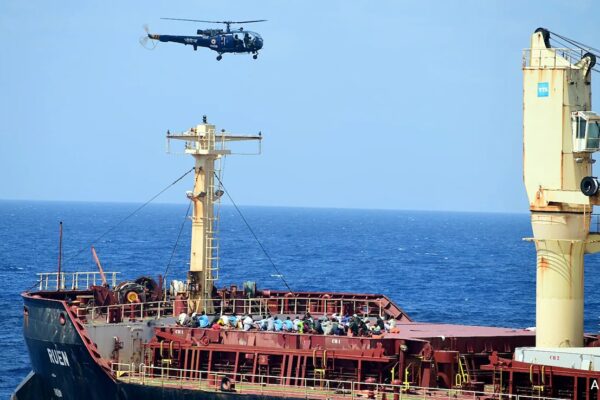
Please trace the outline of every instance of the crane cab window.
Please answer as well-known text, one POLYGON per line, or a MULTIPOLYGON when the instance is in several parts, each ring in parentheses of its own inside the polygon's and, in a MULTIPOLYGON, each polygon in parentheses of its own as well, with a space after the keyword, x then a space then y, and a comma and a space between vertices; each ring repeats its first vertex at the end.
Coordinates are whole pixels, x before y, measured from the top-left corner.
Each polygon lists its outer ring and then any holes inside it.
POLYGON ((573 152, 595 152, 600 150, 600 116, 590 111, 580 111, 572 113, 573 146, 573 152))
POLYGON ((578 126, 577 133, 577 139, 585 139, 585 132, 587 124, 586 120, 582 119, 583 118, 578 118, 577 122, 578 126))
POLYGON ((591 121, 587 124, 587 148, 600 149, 600 120, 595 120, 591 121))

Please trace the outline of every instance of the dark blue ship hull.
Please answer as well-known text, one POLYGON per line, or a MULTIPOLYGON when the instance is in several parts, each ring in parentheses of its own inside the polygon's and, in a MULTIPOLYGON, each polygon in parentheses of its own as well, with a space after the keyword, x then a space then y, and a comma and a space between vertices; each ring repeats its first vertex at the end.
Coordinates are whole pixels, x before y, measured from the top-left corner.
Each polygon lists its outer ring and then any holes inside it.
POLYGON ((34 388, 44 394, 44 399, 80 399, 93 400, 117 398, 118 389, 116 383, 108 373, 95 361, 69 315, 64 302, 33 297, 24 295, 24 336, 29 353, 34 376, 28 376, 30 382, 17 390, 15 394, 19 400, 28 398, 26 393, 34 388))
MULTIPOLYGON (((195 390, 150 386, 116 381, 106 369, 95 360, 93 345, 85 343, 85 338, 80 334, 63 302, 24 295, 24 334, 33 370, 13 393, 12 400, 113 400, 152 399, 173 400, 193 400, 197 399, 212 400, 234 399, 241 396, 249 400, 266 398, 267 396, 251 395, 222 392, 210 392, 195 390)), ((268 398, 274 400, 279 397, 268 396, 268 398)))

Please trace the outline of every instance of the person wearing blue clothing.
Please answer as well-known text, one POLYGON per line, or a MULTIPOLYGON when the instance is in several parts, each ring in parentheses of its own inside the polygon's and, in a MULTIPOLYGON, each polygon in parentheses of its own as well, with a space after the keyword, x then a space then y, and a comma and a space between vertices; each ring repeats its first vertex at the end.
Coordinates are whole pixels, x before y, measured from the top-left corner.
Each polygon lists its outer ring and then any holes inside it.
POLYGON ((273 331, 275 330, 274 323, 274 317, 269 314, 267 318, 267 326, 266 330, 269 331, 273 331))
POLYGON ((202 311, 200 316, 198 319, 200 328, 207 328, 209 325, 209 319, 206 315, 204 311, 202 311))
POLYGON ((282 329, 287 332, 292 331, 293 327, 293 323, 290 318, 289 315, 286 320, 283 322, 283 326, 282 329))
POLYGON ((276 316, 275 315, 273 323, 274 325, 275 331, 281 331, 283 327, 283 322, 276 316))
POLYGON ((254 321, 252 317, 248 314, 247 314, 243 320, 243 329, 244 331, 248 331, 254 327, 254 321))
MULTIPOLYGON (((340 322, 345 325, 347 325, 349 323, 350 317, 347 313, 342 317, 342 318, 340 322)), ((356 317, 356 314, 355 315, 356 317)))
POLYGON ((232 328, 237 328, 237 319, 235 315, 233 313, 230 317, 229 315, 229 323, 232 328))
POLYGON ((264 315, 262 319, 258 321, 258 325, 260 330, 263 331, 267 330, 267 319, 268 319, 266 315, 264 315))

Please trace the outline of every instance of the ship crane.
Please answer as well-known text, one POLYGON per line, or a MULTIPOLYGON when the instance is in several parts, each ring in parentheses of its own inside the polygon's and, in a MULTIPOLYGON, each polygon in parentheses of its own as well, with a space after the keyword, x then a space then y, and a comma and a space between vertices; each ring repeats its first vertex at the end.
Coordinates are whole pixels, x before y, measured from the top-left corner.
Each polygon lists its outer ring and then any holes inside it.
POLYGON ((242 154, 260 154, 262 135, 237 135, 228 133, 224 131, 217 132, 214 124, 209 124, 205 115, 202 123, 186 131, 179 133, 167 132, 167 152, 171 152, 170 140, 185 141, 184 154, 192 155, 195 161, 194 170, 194 183, 193 190, 186 193, 193 206, 191 219, 192 223, 190 262, 186 288, 186 293, 189 313, 204 311, 208 313, 214 313, 212 299, 213 295, 214 281, 218 279, 219 257, 218 230, 218 214, 215 210, 224 192, 221 186, 220 167, 222 161, 225 156, 235 154, 227 147, 231 142, 250 141, 257 143, 257 151, 242 154))
POLYGON ((584 254, 600 252, 600 233, 590 231, 593 206, 600 204, 597 179, 592 176, 593 154, 600 150, 600 117, 591 110, 591 73, 596 61, 596 55, 580 50, 554 48, 549 44, 550 32, 540 27, 532 36, 530 48, 524 51, 523 64, 524 87, 523 112, 523 176, 530 207, 533 236, 537 254, 536 301, 536 347, 582 347, 584 343, 584 254))

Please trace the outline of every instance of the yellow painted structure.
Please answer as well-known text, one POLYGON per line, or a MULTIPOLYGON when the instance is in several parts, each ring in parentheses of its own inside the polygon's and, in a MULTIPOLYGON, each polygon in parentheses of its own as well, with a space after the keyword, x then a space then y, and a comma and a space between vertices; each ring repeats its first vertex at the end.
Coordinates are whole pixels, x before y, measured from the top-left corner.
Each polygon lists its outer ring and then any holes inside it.
POLYGON ((218 277, 218 217, 215 213, 215 207, 224 193, 223 189, 220 184, 220 163, 223 157, 233 153, 226 147, 230 142, 254 140, 260 142, 261 136, 245 136, 229 134, 223 131, 217 133, 214 125, 208 124, 205 119, 202 124, 181 133, 167 133, 167 140, 185 140, 184 153, 194 156, 194 181, 193 190, 187 193, 187 198, 193 202, 190 262, 187 284, 188 313, 204 311, 210 313, 214 312, 212 301, 214 282, 218 277))
POLYGON ((584 254, 600 251, 599 235, 590 233, 591 208, 598 202, 598 195, 588 197, 579 189, 583 178, 592 175, 592 151, 574 152, 575 134, 573 128, 573 112, 591 110, 591 68, 595 59, 572 51, 550 48, 544 32, 535 32, 531 38, 531 48, 524 51, 523 68, 523 147, 524 181, 530 205, 532 226, 537 255, 536 320, 536 347, 581 347, 583 341, 584 254))

